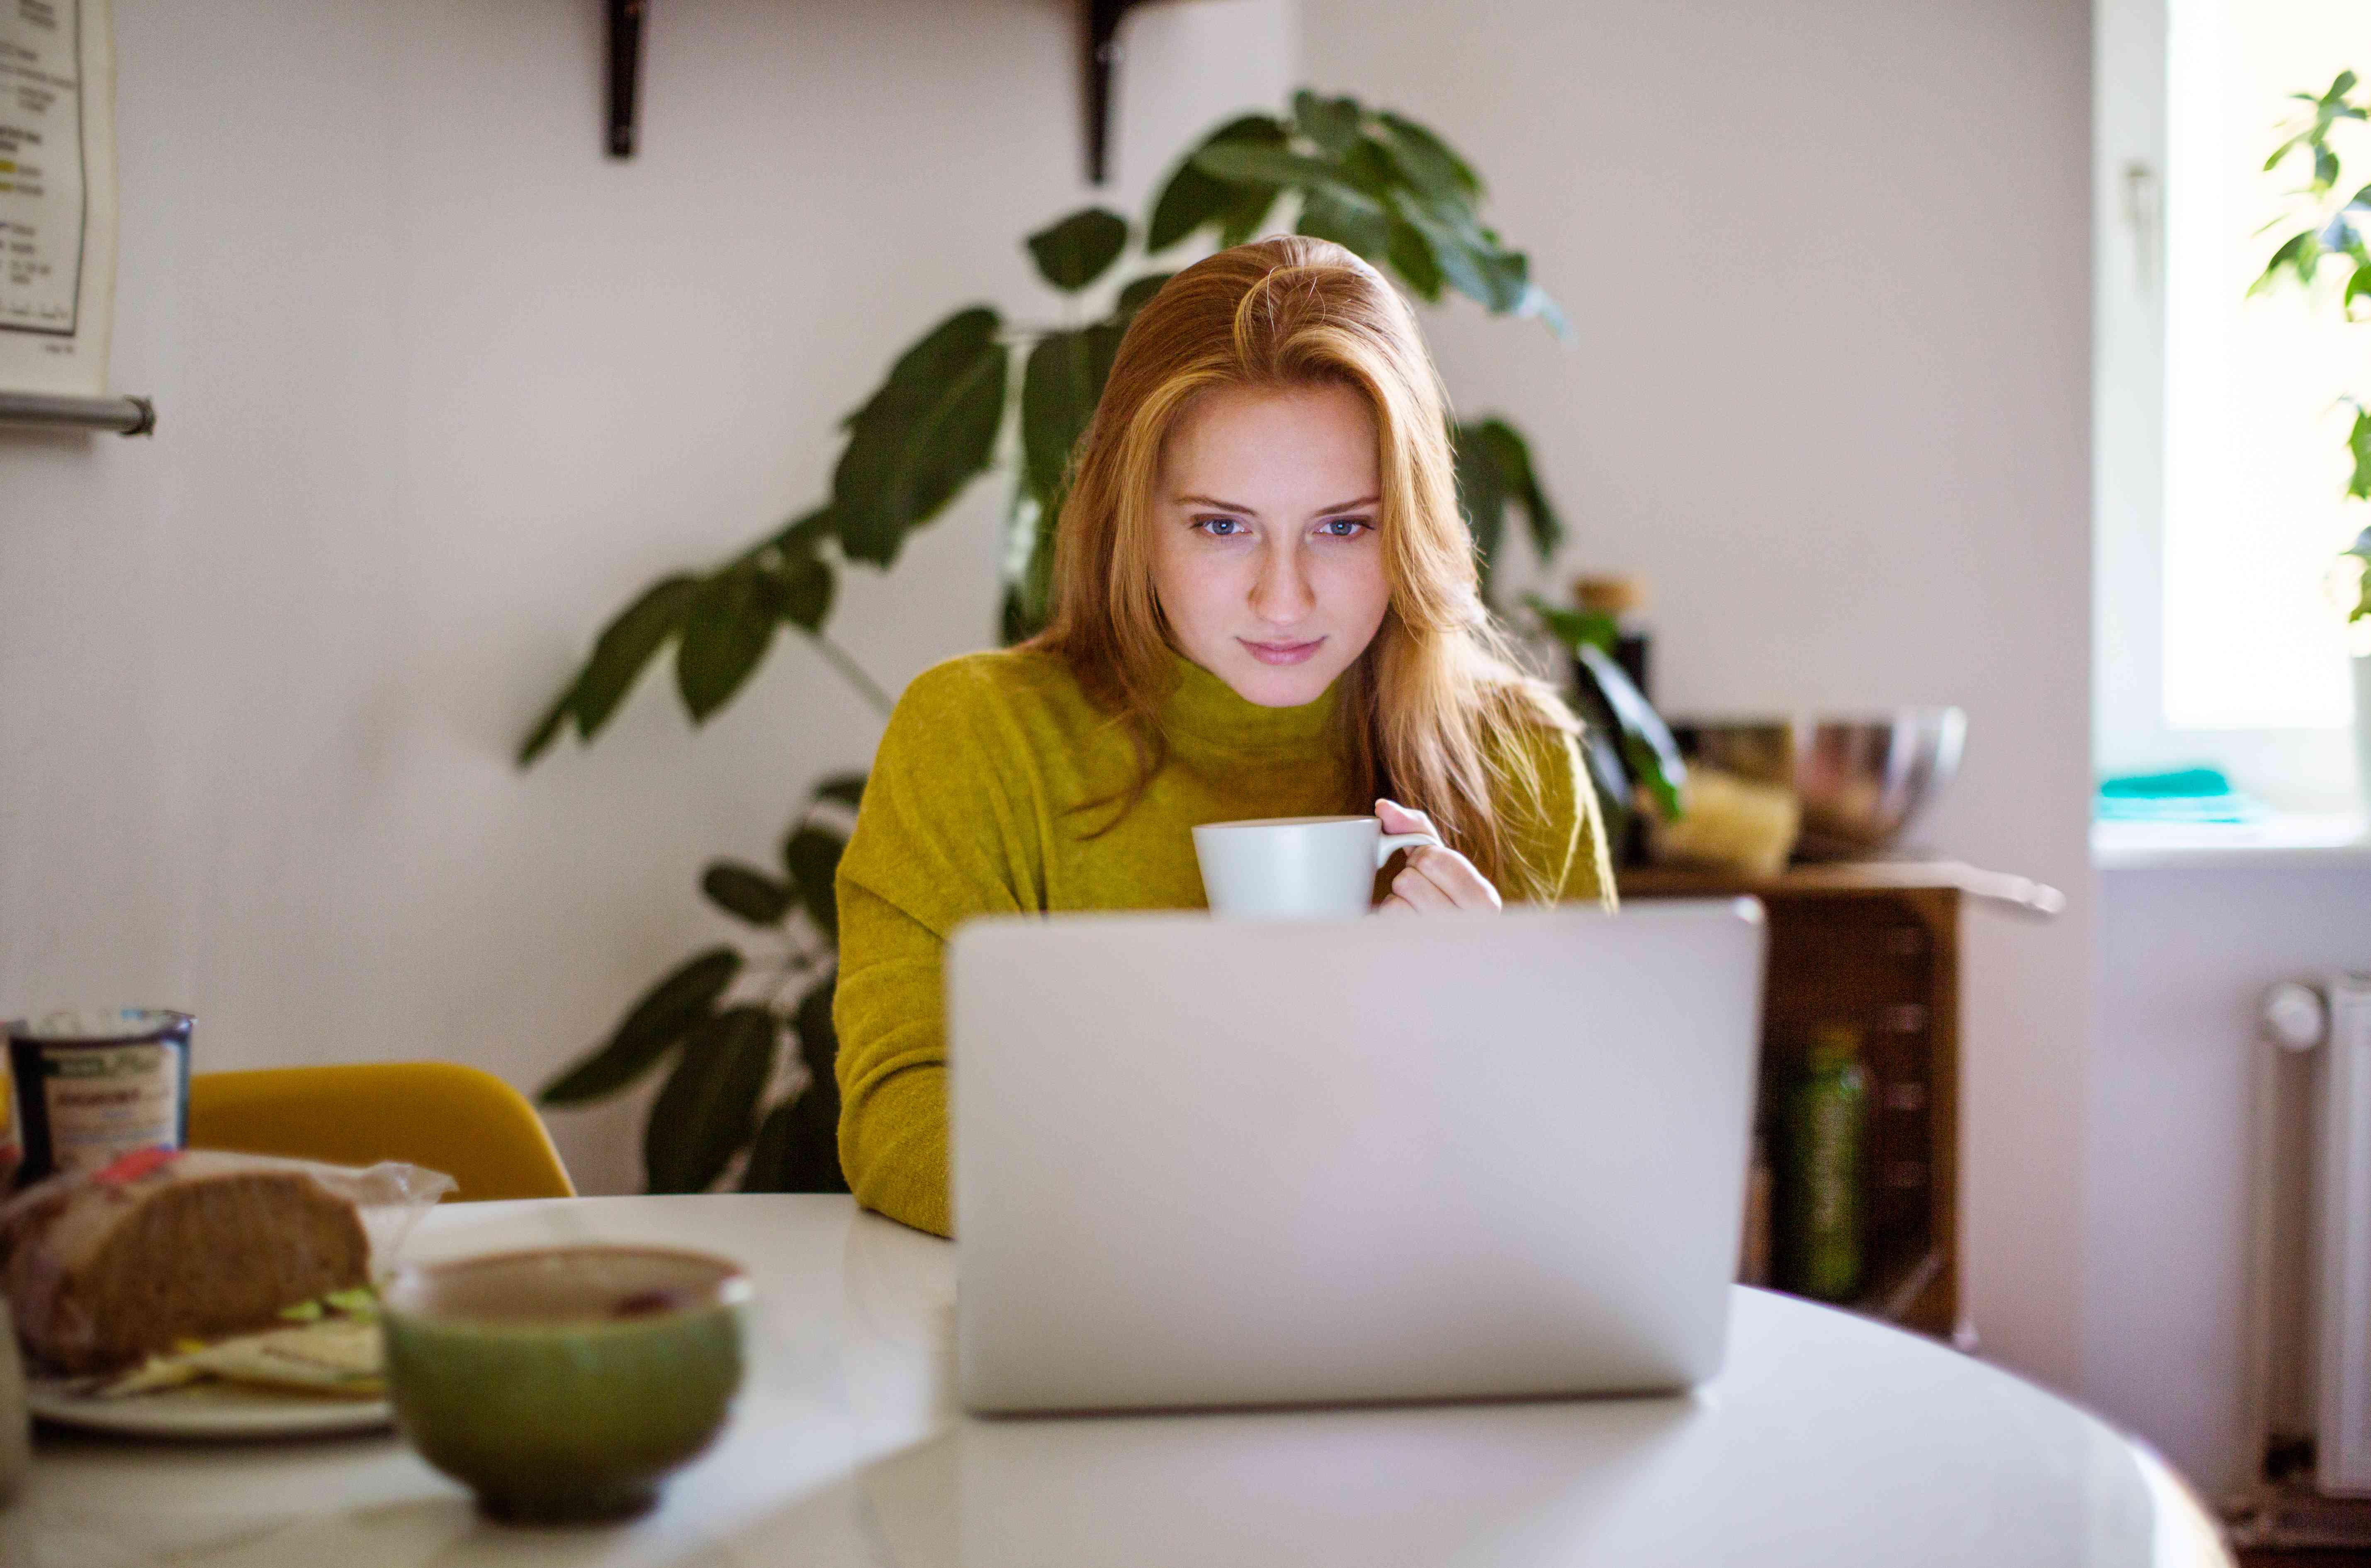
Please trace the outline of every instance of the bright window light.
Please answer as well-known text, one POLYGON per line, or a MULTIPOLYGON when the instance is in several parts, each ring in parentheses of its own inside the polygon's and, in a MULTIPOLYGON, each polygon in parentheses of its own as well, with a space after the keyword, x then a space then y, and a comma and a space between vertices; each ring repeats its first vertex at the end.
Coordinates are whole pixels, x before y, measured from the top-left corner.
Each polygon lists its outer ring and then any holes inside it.
MULTIPOLYGON (((2353 721, 2346 628, 2327 585, 2335 558, 2371 520, 2371 504, 2346 501, 2348 393, 2371 402, 2371 324, 2345 325, 2336 305, 2344 272, 2327 266, 2310 300, 2288 282, 2250 299, 2246 290, 2295 224, 2265 229, 2291 209, 2283 193, 2307 182, 2310 156, 2295 154, 2270 176, 2261 166, 2301 105, 2289 93, 2323 90, 2342 68, 2371 80, 2371 6, 2359 0, 2172 0, 2168 87, 2166 240, 2167 421, 2163 574, 2163 718, 2171 730, 2339 728, 2353 721)), ((2371 128, 2345 123, 2333 134, 2347 193, 2371 181, 2371 128)))

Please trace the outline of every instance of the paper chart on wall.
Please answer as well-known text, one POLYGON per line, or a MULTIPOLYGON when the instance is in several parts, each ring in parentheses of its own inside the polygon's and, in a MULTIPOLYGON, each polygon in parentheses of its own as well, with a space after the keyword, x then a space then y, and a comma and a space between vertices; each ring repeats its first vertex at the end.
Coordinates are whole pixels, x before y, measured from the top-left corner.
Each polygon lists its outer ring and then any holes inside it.
POLYGON ((110 0, 0 0, 0 391, 89 396, 104 395, 112 312, 116 229, 112 37, 110 0))

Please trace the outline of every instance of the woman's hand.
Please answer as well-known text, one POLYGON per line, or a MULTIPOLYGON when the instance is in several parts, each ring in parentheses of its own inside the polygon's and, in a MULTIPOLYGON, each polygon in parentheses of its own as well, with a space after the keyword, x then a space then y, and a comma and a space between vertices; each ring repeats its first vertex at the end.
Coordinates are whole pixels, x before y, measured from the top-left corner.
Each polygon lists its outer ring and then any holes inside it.
MULTIPOLYGON (((1456 911, 1498 911, 1503 905, 1498 893, 1464 855, 1445 847, 1417 846, 1407 850, 1404 869, 1392 880, 1390 895, 1379 905, 1380 913, 1399 915, 1456 911)), ((1437 833, 1428 816, 1386 799, 1378 799, 1375 808, 1386 834, 1437 833)))

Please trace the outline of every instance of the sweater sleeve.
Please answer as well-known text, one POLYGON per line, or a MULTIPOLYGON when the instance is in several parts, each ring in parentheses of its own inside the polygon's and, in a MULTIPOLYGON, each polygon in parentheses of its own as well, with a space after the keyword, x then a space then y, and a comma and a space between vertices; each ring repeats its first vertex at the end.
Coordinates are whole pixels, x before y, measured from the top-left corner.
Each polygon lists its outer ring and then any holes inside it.
POLYGON ((945 942, 966 917, 1042 909, 1042 860, 1028 805, 1027 749, 979 674, 959 660, 924 673, 903 694, 888 722, 838 876, 840 957, 834 1007, 841 1108, 838 1142, 842 1169, 859 1203, 904 1223, 942 1235, 953 1234, 948 1171, 943 963, 945 942))
POLYGON ((1525 732, 1540 782, 1540 813, 1536 819, 1518 823, 1514 828, 1515 847, 1527 862, 1540 869, 1556 887, 1555 902, 1593 901, 1611 910, 1616 904, 1615 885, 1602 813, 1575 735, 1542 728, 1525 732))

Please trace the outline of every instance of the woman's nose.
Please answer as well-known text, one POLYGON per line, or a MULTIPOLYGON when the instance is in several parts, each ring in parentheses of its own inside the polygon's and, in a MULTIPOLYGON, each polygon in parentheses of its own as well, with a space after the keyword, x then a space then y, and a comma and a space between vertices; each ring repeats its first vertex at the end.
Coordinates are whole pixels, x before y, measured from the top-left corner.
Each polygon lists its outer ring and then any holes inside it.
POLYGON ((1302 618, 1313 605, 1314 598, 1295 545, 1268 548, 1264 553, 1250 599, 1250 607, 1260 619, 1277 625, 1289 625, 1302 618))

